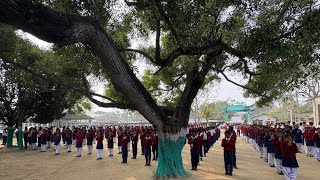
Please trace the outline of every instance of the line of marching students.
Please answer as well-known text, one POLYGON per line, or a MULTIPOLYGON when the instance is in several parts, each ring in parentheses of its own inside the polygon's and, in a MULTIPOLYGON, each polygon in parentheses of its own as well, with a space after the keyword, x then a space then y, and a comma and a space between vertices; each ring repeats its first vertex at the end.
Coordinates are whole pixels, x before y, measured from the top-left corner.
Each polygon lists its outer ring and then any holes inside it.
POLYGON ((198 165, 200 160, 202 161, 204 156, 205 157, 209 150, 218 139, 219 139, 220 135, 220 129, 216 127, 209 127, 205 128, 202 126, 189 126, 189 131, 187 135, 187 141, 190 146, 191 161, 192 169, 193 170, 197 171, 197 167, 198 165))
POLYGON ((97 156, 97 160, 101 160, 103 158, 104 140, 105 138, 109 154, 109 157, 113 157, 114 144, 117 143, 118 147, 118 154, 122 155, 122 163, 128 163, 128 152, 132 146, 132 159, 137 159, 138 142, 140 138, 141 149, 146 161, 145 166, 150 166, 151 160, 151 153, 154 155, 152 160, 157 161, 158 157, 158 136, 155 130, 152 126, 135 127, 131 126, 116 127, 108 126, 106 127, 71 127, 73 128, 66 127, 56 128, 52 127, 46 128, 38 127, 25 128, 23 134, 24 148, 27 149, 30 145, 32 150, 36 150, 39 146, 41 148, 41 152, 47 151, 53 144, 55 149, 55 155, 59 155, 61 152, 61 141, 65 146, 67 152, 71 152, 72 146, 76 146, 76 157, 81 157, 83 148, 86 145, 88 150, 88 155, 91 155, 93 151, 93 145, 96 144, 97 156))
POLYGON ((313 157, 315 154, 316 160, 320 161, 320 128, 315 128, 311 122, 309 125, 302 123, 299 125, 294 125, 293 127, 289 125, 280 124, 264 126, 262 125, 245 125, 241 126, 241 130, 244 140, 251 144, 259 153, 260 158, 262 158, 267 162, 270 167, 275 167, 278 174, 284 175, 286 179, 294 180, 297 176, 299 166, 296 157, 296 153, 302 153, 303 146, 305 149, 305 154, 309 157, 313 157))

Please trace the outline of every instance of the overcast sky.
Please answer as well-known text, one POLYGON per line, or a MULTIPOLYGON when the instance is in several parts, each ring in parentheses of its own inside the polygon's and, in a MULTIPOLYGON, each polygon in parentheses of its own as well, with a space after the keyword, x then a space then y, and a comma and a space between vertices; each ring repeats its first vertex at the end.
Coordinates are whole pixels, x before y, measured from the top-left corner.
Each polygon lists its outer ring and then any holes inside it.
MULTIPOLYGON (((229 101, 234 100, 238 102, 242 102, 246 105, 250 105, 254 104, 254 99, 248 98, 244 98, 243 95, 243 89, 227 81, 222 77, 221 76, 222 80, 220 83, 217 83, 213 84, 214 88, 208 89, 214 94, 214 98, 210 101, 229 101)), ((48 43, 39 39, 35 37, 30 34, 24 33, 21 31, 17 31, 18 34, 24 38, 28 39, 37 46, 42 49, 49 49, 51 48, 53 44, 48 43)), ((237 82, 241 82, 242 78, 241 77, 234 74, 230 74, 226 73, 230 79, 234 80, 237 82)), ((97 92, 103 94, 103 88, 104 88, 103 84, 99 84, 92 87, 97 91, 97 92)), ((94 106, 93 111, 106 111, 105 108, 100 108, 96 106, 94 106)), ((133 42, 133 46, 139 46, 134 44, 133 42)))

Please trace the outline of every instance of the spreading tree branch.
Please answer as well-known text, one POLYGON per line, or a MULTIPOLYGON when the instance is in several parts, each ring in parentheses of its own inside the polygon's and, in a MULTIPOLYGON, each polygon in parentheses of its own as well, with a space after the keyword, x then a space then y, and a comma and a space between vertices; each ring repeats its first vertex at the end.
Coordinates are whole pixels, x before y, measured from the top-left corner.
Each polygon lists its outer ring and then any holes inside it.
POLYGON ((156 60, 148 54, 148 53, 141 50, 128 48, 127 49, 123 49, 119 50, 122 52, 126 51, 138 53, 142 55, 154 64, 160 66, 162 65, 158 63, 157 60, 156 60))
POLYGON ((84 17, 77 15, 72 15, 63 13, 44 6, 42 4, 35 1, 13 0, 0 0, 0 22, 12 25, 17 28, 21 29, 34 35, 43 40, 57 44, 61 46, 77 43, 88 45, 101 61, 103 67, 115 88, 124 95, 127 100, 150 122, 159 128, 160 132, 163 127, 163 121, 167 121, 169 118, 161 108, 156 103, 149 93, 135 75, 126 61, 121 56, 118 50, 111 39, 97 21, 89 17, 84 17))
POLYGON ((187 126, 189 118, 191 107, 193 100, 196 96, 199 90, 203 85, 205 81, 205 78, 212 66, 215 61, 217 56, 218 56, 222 53, 223 49, 222 45, 217 45, 213 51, 208 55, 206 57, 203 63, 200 72, 198 69, 198 65, 194 65, 193 69, 187 74, 187 82, 181 97, 175 110, 175 112, 174 116, 179 119, 182 120, 182 126, 187 126))
POLYGON ((224 78, 229 82, 237 86, 247 90, 256 94, 262 97, 269 97, 264 94, 254 89, 240 84, 234 81, 233 81, 230 79, 228 77, 224 72, 225 71, 219 70, 215 69, 217 68, 212 67, 211 69, 223 75, 224 78))

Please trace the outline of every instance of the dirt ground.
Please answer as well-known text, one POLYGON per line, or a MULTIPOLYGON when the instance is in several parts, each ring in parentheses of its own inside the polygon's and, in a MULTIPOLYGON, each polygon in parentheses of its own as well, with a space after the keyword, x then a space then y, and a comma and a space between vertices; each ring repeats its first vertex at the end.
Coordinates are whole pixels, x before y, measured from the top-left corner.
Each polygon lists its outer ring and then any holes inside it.
MULTIPOLYGON (((138 148, 138 158, 135 160, 131 160, 132 152, 129 152, 128 164, 121 164, 121 155, 117 154, 117 149, 115 148, 114 157, 108 157, 107 149, 104 150, 104 160, 96 161, 96 151, 91 155, 87 155, 87 149, 85 145, 81 158, 76 157, 75 147, 71 153, 67 153, 67 149, 63 148, 60 156, 55 156, 53 147, 46 152, 42 153, 38 150, 34 151, 29 150, 25 151, 18 151, 17 148, 5 148, 0 145, 0 180, 23 179, 31 180, 48 178, 53 179, 88 179, 92 178, 96 179, 119 180, 117 179, 132 180, 145 180, 152 179, 152 174, 157 165, 157 161, 152 161, 150 167, 144 166, 145 162, 140 150, 138 148)), ((280 180, 285 178, 277 174, 275 169, 268 166, 266 162, 259 158, 258 153, 247 143, 239 139, 237 143, 237 162, 239 169, 235 169, 232 177, 224 175, 224 171, 223 154, 221 145, 221 141, 216 142, 213 148, 209 151, 208 156, 201 161, 197 171, 191 171, 191 161, 188 144, 183 150, 183 156, 185 168, 192 173, 191 177, 181 179, 193 180, 218 179, 255 180, 280 180)), ((320 170, 319 172, 320 162, 315 161, 315 158, 307 157, 302 154, 298 154, 297 157, 300 167, 298 171, 299 174, 297 179, 306 180, 320 180, 320 170)))

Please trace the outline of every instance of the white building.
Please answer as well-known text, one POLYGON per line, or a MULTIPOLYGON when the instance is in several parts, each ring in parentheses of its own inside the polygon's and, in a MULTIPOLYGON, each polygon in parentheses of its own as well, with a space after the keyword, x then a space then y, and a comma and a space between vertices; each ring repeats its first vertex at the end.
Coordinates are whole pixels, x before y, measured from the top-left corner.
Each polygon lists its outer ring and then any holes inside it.
POLYGON ((252 124, 258 124, 262 125, 261 124, 265 125, 269 123, 274 123, 275 125, 276 121, 276 118, 266 114, 260 114, 258 115, 252 115, 251 120, 252 120, 252 124))

